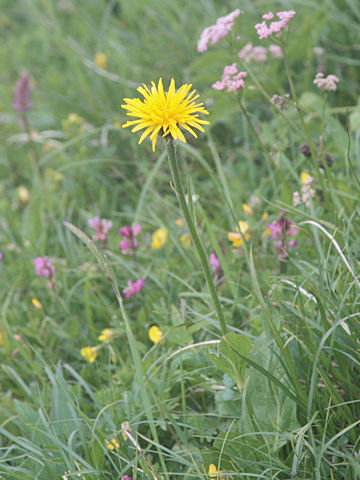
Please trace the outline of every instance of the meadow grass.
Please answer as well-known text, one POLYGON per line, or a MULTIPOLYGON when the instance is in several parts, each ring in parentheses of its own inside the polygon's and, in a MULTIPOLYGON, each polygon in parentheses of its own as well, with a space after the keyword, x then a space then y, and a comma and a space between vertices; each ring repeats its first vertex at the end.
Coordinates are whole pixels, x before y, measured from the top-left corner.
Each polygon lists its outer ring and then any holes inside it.
POLYGON ((360 143, 359 64, 360 6, 353 0, 300 1, 237 1, 59 0, 0 0, 0 24, 2 69, 0 122, 0 283, 0 478, 25 480, 145 478, 204 478, 352 480, 360 478, 359 411, 360 394, 359 319, 359 254, 360 143), (139 97, 136 87, 161 78, 166 90, 172 77, 178 86, 191 82, 205 103, 210 123, 197 139, 187 136, 188 143, 176 142, 176 160, 169 164, 165 144, 160 138, 154 153, 148 139, 138 146, 140 136, 120 127, 127 121, 122 99, 139 97), (296 9, 286 36, 286 57, 243 63, 236 54, 249 42, 266 47, 274 42, 258 39, 254 26, 265 12, 296 9), (243 11, 228 37, 198 54, 196 47, 203 29, 238 7, 243 11), (220 80, 225 65, 235 63, 248 73, 242 95, 213 90, 212 85, 220 80), (14 86, 24 70, 30 71, 32 109, 23 115, 12 108, 14 86), (141 224, 131 256, 123 253, 119 228, 141 224), (324 93, 312 83, 318 70, 339 77, 338 90, 324 93), (113 221, 105 243, 97 242, 88 221, 96 216, 113 221), (56 269, 50 280, 34 273, 34 258, 46 257, 56 269), (303 171, 312 177, 309 205, 293 203, 293 193, 305 188, 303 171), (139 278, 146 282, 139 292, 128 298, 123 290, 139 278), (268 223, 278 230, 280 241, 270 237, 268 223), (98 339, 105 329, 112 329, 106 342, 98 339), (232 231, 241 247, 228 240, 232 231), (277 94, 277 106, 269 100, 277 94), (104 54, 102 68, 98 53, 104 54))

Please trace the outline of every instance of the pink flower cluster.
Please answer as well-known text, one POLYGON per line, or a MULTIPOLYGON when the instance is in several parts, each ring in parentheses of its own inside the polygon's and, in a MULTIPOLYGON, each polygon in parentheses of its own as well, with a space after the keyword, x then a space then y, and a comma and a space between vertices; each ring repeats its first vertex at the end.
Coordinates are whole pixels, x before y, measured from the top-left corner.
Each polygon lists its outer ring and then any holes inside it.
POLYGON ((316 76, 313 82, 319 89, 322 89, 328 91, 336 91, 337 87, 337 83, 339 82, 339 78, 337 76, 333 75, 329 75, 325 78, 323 73, 319 72, 316 76))
POLYGON ((48 279, 48 285, 51 289, 55 290, 55 279, 54 281, 55 268, 52 264, 47 258, 48 257, 38 257, 33 260, 33 261, 35 269, 35 274, 39 276, 41 276, 48 279))
POLYGON ((247 43, 238 54, 239 58, 247 62, 251 61, 258 62, 265 62, 267 59, 267 55, 268 51, 274 58, 280 58, 283 56, 282 51, 280 46, 275 45, 271 45, 267 48, 260 46, 255 46, 251 43, 247 43))
POLYGON ((128 283, 127 281, 128 287, 123 290, 123 293, 126 298, 130 297, 136 294, 144 287, 145 283, 145 279, 139 279, 134 282, 131 282, 129 279, 128 283))
POLYGON ((272 224, 268 224, 267 226, 271 232, 270 237, 275 240, 273 243, 274 248, 277 253, 279 258, 282 260, 286 259, 288 256, 288 247, 295 247, 297 244, 297 240, 293 239, 294 240, 287 241, 287 237, 293 236, 297 234, 298 228, 293 226, 292 221, 285 219, 284 213, 281 213, 278 220, 274 221, 272 224))
POLYGON ((97 215, 93 218, 88 220, 88 225, 96 231, 96 235, 93 236, 93 240, 105 244, 107 243, 107 238, 108 232, 112 227, 113 226, 112 221, 105 219, 100 219, 97 215))
POLYGON ((14 91, 13 108, 19 112, 24 113, 34 108, 34 106, 31 101, 30 97, 31 93, 30 81, 29 80, 30 74, 26 70, 20 77, 17 83, 16 87, 14 91))
POLYGON ((204 29, 202 33, 198 42, 197 48, 198 52, 203 52, 207 50, 209 44, 215 44, 226 36, 230 31, 233 28, 235 20, 241 13, 240 9, 237 9, 225 16, 218 18, 215 24, 204 29))
MULTIPOLYGON (((211 266, 214 277, 214 281, 216 287, 217 286, 222 283, 225 279, 223 270, 219 259, 216 253, 212 252, 209 256, 209 262, 211 266)), ((225 249, 223 247, 222 250, 223 254, 225 253, 225 249)))
POLYGON ((231 64, 233 65, 225 66, 221 81, 218 81, 212 85, 212 88, 219 90, 224 90, 226 87, 229 92, 235 92, 241 88, 244 88, 245 84, 243 79, 247 77, 247 72, 240 72, 237 70, 236 63, 231 64))
POLYGON ((271 22, 276 16, 271 12, 267 13, 262 16, 263 22, 256 24, 255 28, 260 39, 265 39, 269 37, 274 34, 278 37, 283 29, 287 26, 288 23, 293 17, 296 13, 294 10, 286 11, 277 12, 276 15, 279 19, 271 22), (269 25, 267 25, 266 21, 269 21, 269 25))
POLYGON ((120 243, 119 247, 123 254, 128 255, 134 255, 138 246, 138 241, 137 243, 136 237, 141 231, 141 224, 136 224, 132 226, 126 226, 120 229, 119 232, 124 238, 120 243))
POLYGON ((311 188, 311 184, 313 181, 313 177, 309 176, 306 180, 304 184, 301 189, 301 197, 299 192, 297 192, 297 191, 293 193, 293 206, 297 206, 301 204, 303 204, 308 208, 310 208, 310 199, 314 197, 315 195, 315 190, 311 188))

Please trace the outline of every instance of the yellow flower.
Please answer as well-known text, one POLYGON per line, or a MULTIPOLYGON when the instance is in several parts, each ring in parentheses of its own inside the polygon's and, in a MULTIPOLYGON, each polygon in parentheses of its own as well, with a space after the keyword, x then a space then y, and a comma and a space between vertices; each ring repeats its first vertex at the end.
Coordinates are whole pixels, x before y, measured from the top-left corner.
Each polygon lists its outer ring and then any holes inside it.
MULTIPOLYGON (((236 232, 229 232, 228 234, 228 238, 232 243, 233 241, 233 247, 238 247, 242 246, 243 242, 240 233, 236 232)), ((245 241, 249 241, 251 237, 249 231, 249 226, 247 222, 243 221, 239 221, 239 229, 245 240, 245 241)))
POLYGON ((107 70, 108 67, 107 62, 107 55, 101 52, 97 52, 95 57, 94 64, 100 68, 107 70))
POLYGON ((32 301, 33 306, 38 310, 42 310, 43 307, 42 306, 41 302, 35 298, 33 298, 32 301))
POLYGON ((174 79, 171 79, 170 85, 168 91, 164 92, 162 80, 160 77, 157 87, 154 82, 151 82, 151 91, 145 84, 137 89, 144 97, 143 101, 138 98, 131 99, 127 98, 124 99, 125 104, 120 106, 129 112, 126 114, 131 117, 138 117, 138 119, 130 121, 123 125, 123 128, 134 126, 131 132, 136 132, 140 130, 145 129, 140 138, 139 145, 149 135, 152 142, 152 150, 155 151, 157 136, 159 133, 164 137, 170 134, 175 140, 179 139, 186 144, 186 140, 179 126, 188 131, 196 138, 198 137, 191 127, 193 127, 203 132, 204 130, 201 124, 209 124, 209 122, 199 118, 198 114, 208 114, 207 110, 203 107, 203 103, 196 103, 195 101, 199 96, 194 89, 190 92, 192 84, 184 84, 176 92, 174 79))
POLYGON ((302 184, 305 184, 308 179, 310 178, 310 174, 306 172, 302 171, 304 172, 301 172, 300 179, 302 184))
POLYGON ((114 334, 113 330, 108 328, 107 329, 103 329, 101 333, 98 337, 98 340, 102 341, 107 342, 111 339, 114 334))
POLYGON ((74 125, 82 125, 84 121, 84 119, 79 115, 75 113, 71 113, 70 115, 69 113, 67 120, 69 124, 74 125))
POLYGON ((242 206, 244 211, 247 216, 251 216, 253 213, 253 212, 250 206, 244 203, 242 206))
POLYGON ((129 424, 127 423, 129 422, 122 422, 122 432, 121 434, 125 442, 128 438, 128 436, 124 433, 124 429, 129 432, 131 432, 131 428, 129 424))
POLYGON ((95 347, 87 346, 89 347, 83 347, 80 352, 83 357, 90 363, 92 363, 95 361, 98 354, 98 349, 95 347))
POLYGON ((186 249, 191 245, 191 237, 189 233, 184 233, 180 238, 180 242, 183 248, 186 249))
POLYGON ((163 332, 160 330, 158 326, 154 325, 152 326, 151 326, 148 333, 149 335, 150 340, 156 344, 160 342, 161 342, 163 336, 163 332))
POLYGON ((168 238, 168 231, 164 228, 159 228, 153 233, 151 246, 154 248, 159 249, 163 247, 166 243, 168 238))
POLYGON ((183 219, 179 218, 180 219, 176 219, 175 222, 177 226, 181 229, 183 229, 185 224, 183 219))
POLYGON ((214 464, 210 464, 209 467, 208 473, 210 477, 216 477, 219 472, 218 471, 215 465, 214 464))
POLYGON ((106 440, 105 441, 107 445, 107 448, 112 451, 115 449, 120 449, 120 444, 117 438, 115 437, 110 440, 112 441, 106 440))
POLYGON ((23 186, 19 186, 17 189, 18 197, 19 195, 20 200, 23 204, 27 204, 29 202, 30 196, 29 192, 27 188, 23 186))
POLYGON ((268 212, 266 212, 262 215, 261 220, 265 222, 267 221, 269 216, 268 212))
POLYGON ((4 337, 2 332, 0 330, 0 346, 3 345, 4 345, 4 337))

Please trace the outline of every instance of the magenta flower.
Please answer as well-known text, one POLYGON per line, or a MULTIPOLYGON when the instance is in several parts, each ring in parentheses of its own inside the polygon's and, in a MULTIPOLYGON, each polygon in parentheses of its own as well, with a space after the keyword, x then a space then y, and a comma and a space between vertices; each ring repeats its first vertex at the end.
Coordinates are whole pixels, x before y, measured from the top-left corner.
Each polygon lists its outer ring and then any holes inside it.
POLYGON ((128 287, 123 290, 123 293, 126 298, 130 297, 136 294, 144 287, 145 283, 145 279, 139 279, 132 283, 129 279, 128 283, 127 281, 128 287))
POLYGON ((39 276, 41 276, 48 279, 48 284, 49 288, 55 290, 55 279, 53 278, 55 273, 55 268, 47 258, 48 257, 38 257, 33 260, 33 261, 35 269, 35 274, 39 276))
POLYGON ((328 91, 336 91, 337 87, 337 83, 339 82, 339 78, 337 76, 333 75, 328 75, 328 76, 324 78, 324 74, 320 72, 316 75, 316 76, 313 82, 319 89, 322 89, 328 91))
POLYGON ((295 239, 288 241, 287 238, 296 235, 298 232, 298 228, 294 226, 290 220, 285 219, 284 213, 281 213, 278 220, 274 221, 272 224, 268 224, 267 226, 271 232, 269 236, 276 241, 273 242, 274 249, 277 253, 279 258, 282 260, 286 259, 288 256, 288 247, 295 247, 297 244, 297 240, 295 239))
POLYGON ((97 241, 101 243, 106 244, 107 242, 107 238, 108 232, 112 227, 113 226, 112 221, 105 219, 100 219, 97 215, 93 218, 88 220, 88 225, 96 231, 96 234, 92 237, 94 241, 97 241))
POLYGON ((0 261, 3 257, 3 255, 0 251, 0 261))
POLYGON ((122 480, 133 480, 132 477, 127 476, 129 475, 124 475, 122 478, 122 480))
POLYGON ((119 232, 124 238, 120 243, 119 247, 123 254, 128 255, 134 255, 138 246, 138 241, 137 243, 136 237, 141 231, 141 224, 136 224, 132 226, 126 226, 120 229, 119 232))
POLYGON ((212 85, 212 88, 219 90, 224 90, 226 87, 229 92, 235 92, 241 88, 245 88, 244 78, 248 77, 247 76, 247 72, 241 71, 243 72, 238 72, 236 65, 236 63, 231 64, 233 65, 225 66, 221 81, 218 81, 212 85))
POLYGON ((31 88, 29 80, 30 73, 26 71, 20 77, 14 90, 13 108, 19 112, 24 113, 34 108, 34 106, 31 101, 30 97, 31 93, 31 88))
MULTIPOLYGON (((217 286, 223 282, 225 278, 224 275, 223 269, 222 269, 220 261, 215 252, 212 252, 209 256, 209 262, 211 266, 214 277, 214 282, 216 286, 217 286)), ((222 253, 225 254, 225 248, 222 247, 222 253)))
POLYGON ((265 39, 269 37, 274 34, 278 37, 280 36, 282 30, 284 30, 288 23, 293 17, 297 13, 293 10, 288 11, 284 11, 278 12, 276 14, 279 20, 273 21, 267 25, 266 21, 271 21, 274 17, 274 13, 270 12, 262 16, 263 22, 256 24, 255 28, 260 39, 265 39))
POLYGON ((215 25, 210 26, 204 29, 200 37, 197 47, 198 52, 203 52, 207 50, 209 44, 216 44, 220 40, 224 38, 230 31, 233 28, 235 20, 241 13, 240 9, 237 9, 225 16, 218 18, 215 25))

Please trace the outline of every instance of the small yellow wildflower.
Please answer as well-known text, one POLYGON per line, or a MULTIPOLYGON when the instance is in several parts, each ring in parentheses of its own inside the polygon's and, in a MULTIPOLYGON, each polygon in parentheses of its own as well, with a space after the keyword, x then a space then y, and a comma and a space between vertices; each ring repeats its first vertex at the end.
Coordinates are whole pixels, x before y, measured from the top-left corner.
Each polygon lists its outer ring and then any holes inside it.
POLYGON ((24 186, 19 186, 17 189, 17 193, 20 199, 20 200, 23 204, 27 204, 29 201, 30 197, 29 190, 24 186))
POLYGON ((81 116, 76 113, 72 113, 68 115, 67 120, 69 124, 74 125, 83 125, 81 124, 85 121, 84 120, 81 116))
POLYGON ((132 133, 145 129, 140 138, 139 145, 149 135, 152 142, 152 150, 155 151, 157 137, 159 133, 164 137, 170 134, 175 140, 179 139, 186 144, 186 140, 180 127, 188 131, 197 139, 197 136, 193 129, 194 128, 204 132, 202 125, 209 124, 209 122, 199 118, 200 113, 208 115, 207 110, 203 107, 203 103, 196 103, 195 101, 199 96, 194 89, 190 92, 192 84, 185 84, 176 91, 174 79, 171 79, 170 85, 168 91, 164 92, 162 80, 160 77, 157 87, 154 82, 151 82, 151 90, 144 84, 137 89, 140 94, 144 97, 143 101, 138 98, 131 99, 127 98, 124 99, 125 104, 120 106, 129 112, 126 114, 131 117, 138 117, 138 119, 129 121, 124 124, 123 128, 133 126, 132 133))
POLYGON ((304 172, 301 172, 300 179, 302 184, 305 184, 308 179, 310 178, 310 174, 306 172, 302 171, 304 172))
POLYGON ((116 449, 120 449, 120 444, 117 438, 115 437, 110 440, 112 441, 106 440, 105 441, 108 449, 112 451, 116 449))
POLYGON ((33 306, 38 310, 42 310, 43 307, 41 303, 38 299, 34 298, 33 297, 32 302, 33 306))
POLYGON ((153 233, 151 246, 153 247, 151 248, 159 249, 163 247, 166 243, 168 238, 168 231, 164 228, 159 228, 153 233))
MULTIPOLYGON (((127 431, 131 432, 131 428, 129 424, 127 423, 129 422, 123 422, 122 425, 123 428, 123 424, 126 428, 126 432, 127 431)), ((123 430, 121 434, 125 442, 128 438, 127 435, 126 435, 123 430)))
POLYGON ((148 333, 149 335, 150 340, 156 344, 160 342, 162 342, 161 341, 163 337, 163 333, 159 328, 158 326, 154 325, 152 326, 151 326, 148 333))
POLYGON ((107 55, 101 52, 97 52, 95 57, 94 62, 95 65, 102 69, 107 70, 108 66, 107 61, 107 55))
POLYGON ((90 363, 92 363, 95 361, 98 354, 98 350, 97 347, 86 346, 88 347, 83 347, 80 352, 83 357, 90 363))
POLYGON ((262 215, 261 219, 264 223, 265 222, 267 221, 269 216, 268 212, 266 212, 262 215))
POLYGON ((114 334, 113 330, 109 328, 105 328, 107 329, 103 329, 101 333, 98 337, 98 340, 102 341, 107 342, 111 339, 114 334))
MULTIPOLYGON (((229 232, 228 234, 228 238, 232 243, 233 241, 233 247, 238 248, 236 247, 241 247, 243 243, 240 233, 236 232, 229 232)), ((251 237, 249 231, 249 226, 247 222, 243 221, 239 221, 239 229, 245 240, 245 241, 249 241, 251 237)))
POLYGON ((253 212, 250 206, 244 203, 242 206, 244 211, 247 216, 252 216, 253 212))
POLYGON ((218 471, 215 465, 214 464, 210 464, 209 467, 208 473, 210 477, 216 477, 219 472, 218 471))
POLYGON ((4 345, 4 337, 2 332, 0 330, 0 346, 4 345))
POLYGON ((180 238, 180 242, 183 248, 186 249, 191 245, 191 237, 189 233, 184 233, 180 238))
POLYGON ((176 225, 181 229, 183 229, 185 225, 185 223, 183 219, 179 218, 175 220, 176 225))

